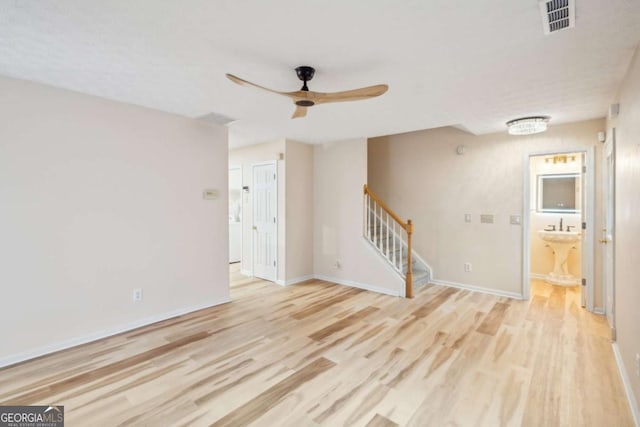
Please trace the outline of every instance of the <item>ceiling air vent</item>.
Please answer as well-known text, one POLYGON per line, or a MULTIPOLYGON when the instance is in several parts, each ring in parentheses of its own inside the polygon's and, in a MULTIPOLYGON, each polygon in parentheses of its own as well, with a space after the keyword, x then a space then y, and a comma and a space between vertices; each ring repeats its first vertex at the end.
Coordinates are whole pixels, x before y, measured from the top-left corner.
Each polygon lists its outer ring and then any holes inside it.
POLYGON ((544 33, 547 35, 564 29, 573 28, 575 24, 575 0, 542 0, 539 4, 543 20, 544 33))
POLYGON ((225 126, 230 124, 236 121, 236 119, 230 118, 218 113, 212 112, 202 116, 196 118, 206 122, 225 126))

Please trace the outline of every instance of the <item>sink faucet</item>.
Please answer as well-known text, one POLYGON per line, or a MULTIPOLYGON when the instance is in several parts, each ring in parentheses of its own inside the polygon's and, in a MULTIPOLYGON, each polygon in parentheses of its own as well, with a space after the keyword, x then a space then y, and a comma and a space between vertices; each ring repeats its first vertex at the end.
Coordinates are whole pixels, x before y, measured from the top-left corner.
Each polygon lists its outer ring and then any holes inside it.
POLYGON ((560 218, 559 231, 563 231, 563 219, 562 217, 560 218))

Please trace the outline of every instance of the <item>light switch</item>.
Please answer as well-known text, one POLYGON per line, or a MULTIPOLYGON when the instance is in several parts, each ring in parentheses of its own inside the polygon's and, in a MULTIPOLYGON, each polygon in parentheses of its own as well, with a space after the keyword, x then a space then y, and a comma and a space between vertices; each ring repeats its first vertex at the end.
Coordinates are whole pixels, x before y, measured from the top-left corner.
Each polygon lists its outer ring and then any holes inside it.
POLYGON ((219 193, 217 189, 205 189, 203 192, 203 198, 206 200, 214 200, 218 198, 219 197, 219 193))
POLYGON ((472 221, 472 217, 471 214, 465 214, 464 216, 465 222, 470 223, 472 221))
POLYGON ((492 214, 481 214, 480 219, 480 221, 481 223, 492 224, 494 223, 494 215, 492 214))
POLYGON ((521 216, 519 215, 511 215, 510 218, 510 224, 515 225, 521 225, 521 216))

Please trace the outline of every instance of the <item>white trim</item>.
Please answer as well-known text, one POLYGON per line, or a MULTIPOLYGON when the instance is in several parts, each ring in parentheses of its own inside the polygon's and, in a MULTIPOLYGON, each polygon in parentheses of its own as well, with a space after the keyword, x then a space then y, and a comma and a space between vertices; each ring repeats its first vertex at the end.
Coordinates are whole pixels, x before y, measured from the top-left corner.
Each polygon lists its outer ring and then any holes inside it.
POLYGON ((339 278, 316 274, 314 275, 315 279, 321 280, 337 284, 366 290, 392 296, 399 297, 404 296, 399 292, 391 289, 381 288, 376 286, 353 281, 339 278))
POLYGON ((618 342, 613 342, 612 345, 614 355, 619 371, 626 394, 628 401, 636 426, 640 427, 640 409, 632 388, 630 379, 617 343, 618 342))
POLYGON ((241 268, 240 271, 241 274, 245 276, 252 277, 253 277, 253 273, 252 270, 244 269, 241 268))
POLYGON ((596 314, 600 315, 604 315, 605 313, 605 309, 602 307, 594 307, 593 313, 596 314))
MULTIPOLYGON (((586 160, 587 174, 586 178, 587 186, 587 230, 585 242, 587 247, 586 256, 587 265, 586 268, 587 272, 586 276, 587 282, 587 310, 593 312, 595 299, 595 235, 596 231, 595 212, 595 174, 596 176, 594 149, 593 145, 586 150, 586 160)), ((582 257, 585 258, 584 251, 582 257)))
POLYGON ((529 280, 531 279, 546 280, 547 275, 545 274, 534 273, 530 273, 529 276, 529 280))
POLYGON ((443 286, 466 290, 497 296, 510 298, 520 300, 524 299, 523 295, 518 293, 493 289, 485 288, 472 285, 453 282, 442 280, 432 279, 429 283, 443 286))
MULTIPOLYGON (((241 236, 240 241, 240 258, 239 262, 242 262, 244 251, 243 245, 244 237, 244 225, 243 221, 244 215, 244 202, 243 198, 244 174, 242 164, 238 165, 240 166, 234 165, 228 167, 229 171, 236 170, 240 170, 240 181, 241 183, 240 188, 240 211, 241 209, 240 216, 241 220, 240 221, 240 232, 241 236)), ((229 229, 228 232, 230 234, 229 229)))
POLYGON ((0 359, 0 368, 2 368, 56 352, 74 347, 102 339, 173 318, 200 310, 231 302, 231 298, 223 298, 218 300, 214 300, 192 306, 171 311, 163 314, 152 316, 125 324, 89 334, 82 337, 73 338, 56 343, 47 345, 36 349, 5 357, 0 359))
POLYGON ((585 161, 583 165, 587 168, 586 180, 587 184, 587 206, 582 209, 586 212, 587 232, 584 241, 584 245, 581 263, 586 264, 587 294, 587 310, 593 313, 594 309, 595 277, 594 269, 595 261, 594 247, 595 223, 595 172, 594 147, 581 147, 565 149, 550 149, 525 153, 523 160, 524 169, 523 190, 522 254, 522 299, 530 300, 530 285, 529 281, 530 273, 530 223, 531 209, 530 200, 531 196, 530 189, 530 161, 531 157, 554 154, 573 153, 585 153, 585 161))
POLYGON ((312 275, 307 275, 285 280, 280 279, 275 282, 277 284, 281 286, 288 286, 303 282, 314 279, 316 275, 310 274, 312 275))

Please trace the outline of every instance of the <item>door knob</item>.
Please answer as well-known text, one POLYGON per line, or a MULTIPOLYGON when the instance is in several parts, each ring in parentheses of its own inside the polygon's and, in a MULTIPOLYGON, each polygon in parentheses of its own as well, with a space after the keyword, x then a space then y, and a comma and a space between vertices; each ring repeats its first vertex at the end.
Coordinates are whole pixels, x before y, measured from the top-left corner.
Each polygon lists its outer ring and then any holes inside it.
POLYGON ((609 243, 608 242, 608 240, 606 239, 600 239, 599 242, 605 244, 609 243))
POLYGON ((257 231, 257 226, 252 226, 252 229, 257 231))

